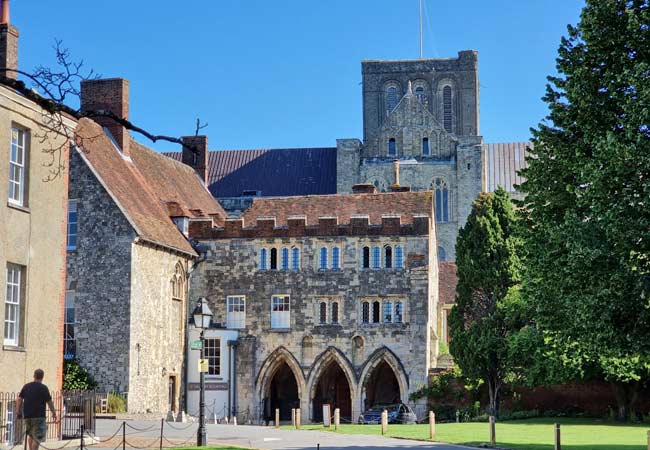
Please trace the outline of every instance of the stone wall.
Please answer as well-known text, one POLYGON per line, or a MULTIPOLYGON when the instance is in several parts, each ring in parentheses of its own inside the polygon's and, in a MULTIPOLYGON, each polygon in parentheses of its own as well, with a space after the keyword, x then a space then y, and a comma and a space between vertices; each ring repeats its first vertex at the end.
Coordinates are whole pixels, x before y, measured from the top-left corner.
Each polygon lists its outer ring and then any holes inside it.
MULTIPOLYGON (((292 370, 297 382, 303 418, 307 422, 312 416, 311 400, 322 372, 331 361, 342 367, 350 387, 352 400, 352 416, 356 419, 362 410, 365 384, 372 369, 381 361, 386 361, 393 369, 400 384, 402 401, 409 403, 408 395, 426 383, 432 342, 431 329, 434 323, 437 299, 437 272, 431 254, 432 233, 423 236, 327 237, 307 237, 264 239, 203 240, 210 245, 208 260, 200 265, 193 277, 190 297, 206 296, 215 315, 214 320, 222 326, 226 321, 226 295, 246 295, 246 328, 241 330, 237 362, 238 412, 241 417, 257 420, 262 416, 262 402, 269 388, 270 381, 280 362, 286 362, 292 370), (362 246, 386 243, 404 246, 405 269, 361 269, 360 255, 362 246), (361 324, 361 304, 363 300, 389 299, 405 301, 404 320, 399 324, 361 324), (263 247, 298 246, 301 250, 301 268, 297 271, 259 271, 259 249, 263 247), (275 294, 290 295, 290 329, 271 329, 271 296, 275 294), (323 245, 341 245, 341 270, 317 270, 317 251, 323 245), (320 301, 339 302, 341 325, 319 324, 318 305, 320 301)), ((417 408, 424 412, 425 404, 417 404, 417 408)))
POLYGON ((71 152, 69 198, 77 200, 78 216, 78 241, 76 249, 68 252, 67 265, 68 288, 74 292, 76 312, 76 354, 82 366, 87 369, 99 384, 99 390, 106 392, 126 392, 129 388, 129 357, 131 262, 131 246, 136 234, 109 194, 97 179, 77 151, 71 152))
POLYGON ((147 412, 168 412, 171 407, 169 400, 170 378, 175 379, 174 403, 178 409, 183 377, 183 361, 185 334, 187 319, 187 306, 186 295, 179 299, 174 299, 172 293, 172 279, 178 266, 186 274, 189 260, 165 250, 141 243, 133 243, 131 265, 132 269, 131 290, 129 365, 129 411, 134 413, 147 412))
POLYGON ((358 139, 337 139, 337 153, 336 166, 337 180, 337 193, 351 193, 353 185, 359 183, 360 158, 362 145, 358 139))

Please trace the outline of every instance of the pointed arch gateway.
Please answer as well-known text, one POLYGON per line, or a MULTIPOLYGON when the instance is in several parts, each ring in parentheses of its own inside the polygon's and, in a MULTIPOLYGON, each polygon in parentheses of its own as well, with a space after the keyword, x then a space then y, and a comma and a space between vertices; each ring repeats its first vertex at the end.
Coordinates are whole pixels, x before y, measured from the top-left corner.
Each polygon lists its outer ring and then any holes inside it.
POLYGON ((317 357, 308 376, 309 396, 311 404, 311 422, 323 422, 322 408, 324 404, 330 404, 332 413, 335 408, 339 408, 342 420, 352 420, 353 411, 352 406, 352 401, 355 396, 357 384, 356 375, 350 362, 341 351, 334 347, 330 347, 317 357))
POLYGON ((402 402, 407 402, 408 399, 409 383, 408 377, 400 360, 388 347, 382 347, 374 352, 368 359, 362 368, 359 386, 361 390, 362 410, 368 409, 375 405, 402 402))
POLYGON ((271 420, 276 408, 280 409, 280 420, 291 420, 291 408, 300 408, 300 401, 304 396, 306 389, 305 377, 298 361, 293 354, 284 347, 279 347, 267 357, 259 372, 256 383, 258 398, 261 402, 261 409, 264 420, 271 420))

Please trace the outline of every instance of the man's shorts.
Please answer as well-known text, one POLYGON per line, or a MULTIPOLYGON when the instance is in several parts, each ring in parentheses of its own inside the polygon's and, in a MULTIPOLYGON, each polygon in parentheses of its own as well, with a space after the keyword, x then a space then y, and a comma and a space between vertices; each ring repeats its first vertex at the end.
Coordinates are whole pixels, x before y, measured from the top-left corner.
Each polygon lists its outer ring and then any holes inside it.
POLYGON ((46 436, 47 427, 45 418, 25 418, 24 421, 25 431, 26 435, 30 436, 34 439, 40 442, 44 441, 46 436))

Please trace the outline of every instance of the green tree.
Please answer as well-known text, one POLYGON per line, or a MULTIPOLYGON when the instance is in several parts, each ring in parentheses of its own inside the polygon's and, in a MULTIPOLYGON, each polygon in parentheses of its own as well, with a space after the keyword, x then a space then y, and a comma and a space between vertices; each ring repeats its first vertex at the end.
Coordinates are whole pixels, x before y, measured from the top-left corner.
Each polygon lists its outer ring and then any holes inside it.
POLYGON ((556 355, 572 378, 599 376, 612 383, 618 402, 618 415, 621 420, 627 419, 636 399, 639 384, 648 377, 650 370, 650 200, 650 6, 648 0, 587 0, 579 25, 568 27, 568 37, 562 38, 557 61, 557 76, 550 77, 545 98, 551 113, 534 131, 529 167, 523 173, 527 180, 521 188, 526 194, 523 206, 528 232, 526 237, 527 257, 524 293, 528 302, 535 306, 535 320, 543 332, 548 351, 556 355))
POLYGON ((489 409, 490 414, 499 417, 500 392, 504 382, 511 380, 517 372, 516 367, 519 363, 513 360, 512 343, 518 341, 517 337, 527 324, 526 317, 520 313, 522 303, 519 286, 521 273, 521 263, 518 255, 520 248, 520 239, 517 235, 517 223, 515 211, 507 193, 500 187, 494 194, 482 193, 474 203, 466 225, 460 230, 456 248, 456 257, 458 272, 457 299, 449 317, 450 333, 453 337, 450 344, 450 351, 465 377, 474 381, 482 380, 487 386, 490 400, 489 409))
POLYGON ((96 388, 97 384, 92 377, 79 363, 76 359, 64 360, 63 389, 66 390, 91 390, 96 388))

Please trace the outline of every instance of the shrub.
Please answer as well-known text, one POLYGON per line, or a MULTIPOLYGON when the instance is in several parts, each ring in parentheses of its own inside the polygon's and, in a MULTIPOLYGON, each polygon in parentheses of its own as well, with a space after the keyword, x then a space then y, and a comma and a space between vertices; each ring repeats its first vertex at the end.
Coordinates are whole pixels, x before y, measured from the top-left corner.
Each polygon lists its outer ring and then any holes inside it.
POLYGON ((107 399, 107 411, 110 413, 124 413, 127 409, 126 404, 126 400, 125 396, 115 393, 109 393, 107 399))
POLYGON ((76 359, 64 361, 64 366, 63 389, 68 391, 73 390, 92 390, 96 388, 97 384, 89 373, 79 363, 76 359))

